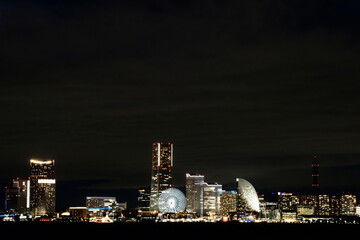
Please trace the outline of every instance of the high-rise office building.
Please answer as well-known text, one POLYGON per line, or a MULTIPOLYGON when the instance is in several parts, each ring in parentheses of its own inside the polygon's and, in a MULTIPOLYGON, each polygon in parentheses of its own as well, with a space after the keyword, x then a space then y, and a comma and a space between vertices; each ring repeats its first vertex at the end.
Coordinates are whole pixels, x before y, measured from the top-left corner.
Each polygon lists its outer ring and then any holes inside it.
POLYGON ((30 170, 31 168, 30 177, 30 208, 34 216, 43 216, 47 215, 50 216, 54 215, 55 211, 55 196, 56 188, 55 190, 56 183, 54 171, 55 160, 40 160, 30 159, 30 170))
POLYGON ((220 198, 222 191, 222 185, 215 182, 216 183, 207 183, 205 181, 202 185, 203 201, 203 214, 206 215, 218 215, 220 214, 221 204, 221 198, 220 198))
POLYGON ((203 215, 203 190, 202 186, 204 182, 204 175, 198 174, 192 174, 186 173, 186 195, 187 205, 186 210, 191 213, 195 213, 199 215, 203 215))
POLYGON ((152 176, 151 180, 150 201, 150 211, 158 211, 158 199, 163 190, 173 187, 172 171, 173 163, 173 144, 169 143, 162 143, 158 142, 152 144, 152 176))
POLYGON ((14 212, 21 213, 26 213, 30 206, 30 180, 29 180, 17 178, 12 180, 12 186, 6 187, 5 198, 5 209, 9 210, 13 210, 14 212))

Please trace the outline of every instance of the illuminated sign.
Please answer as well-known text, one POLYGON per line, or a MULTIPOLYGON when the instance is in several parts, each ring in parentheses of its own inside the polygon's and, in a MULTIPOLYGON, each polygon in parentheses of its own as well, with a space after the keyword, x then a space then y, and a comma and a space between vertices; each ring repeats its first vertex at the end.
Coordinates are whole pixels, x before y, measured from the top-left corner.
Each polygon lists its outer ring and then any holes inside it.
POLYGON ((55 184, 56 180, 54 179, 38 179, 38 183, 44 183, 51 184, 55 184))

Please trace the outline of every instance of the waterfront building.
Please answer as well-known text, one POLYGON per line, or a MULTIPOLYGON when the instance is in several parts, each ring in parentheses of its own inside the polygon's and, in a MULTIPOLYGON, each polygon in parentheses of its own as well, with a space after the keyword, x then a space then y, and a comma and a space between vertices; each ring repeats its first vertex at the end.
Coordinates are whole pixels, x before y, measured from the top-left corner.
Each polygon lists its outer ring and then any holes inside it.
POLYGON ((202 185, 203 199, 203 214, 208 216, 215 215, 219 215, 220 213, 220 206, 221 202, 220 198, 222 191, 222 185, 215 182, 213 183, 208 183, 204 182, 202 185))
POLYGON ((173 162, 173 144, 169 143, 163 143, 157 142, 152 144, 152 173, 150 195, 150 211, 158 211, 158 199, 162 191, 173 186, 172 172, 173 162))
POLYGON ((330 196, 326 194, 321 194, 317 196, 318 204, 316 210, 316 214, 319 215, 326 215, 324 216, 330 215, 330 196))
POLYGON ((70 217, 77 218, 81 218, 85 219, 87 216, 87 208, 85 207, 69 207, 69 211, 70 217))
POLYGON ((53 160, 39 160, 31 159, 30 162, 30 208, 34 216, 53 216, 55 213, 55 206, 56 198, 55 200, 56 184, 54 167, 56 162, 53 160))
POLYGON ((347 216, 351 216, 355 215, 356 209, 356 196, 350 193, 344 193, 340 195, 340 215, 347 216))
POLYGON ((142 187, 144 188, 139 188, 138 191, 139 195, 138 196, 138 209, 141 211, 149 211, 150 209, 150 188, 148 187, 142 187))
POLYGON ((304 205, 298 205, 297 208, 297 214, 300 215, 305 216, 309 215, 313 215, 315 214, 315 210, 314 206, 304 205))
POLYGON ((355 208, 355 215, 359 217, 360 217, 360 205, 357 205, 355 208))
POLYGON ((117 204, 116 197, 112 197, 94 196, 89 196, 91 197, 86 197, 86 206, 88 214, 92 217, 103 217, 115 208, 117 204))
POLYGON ((281 217, 282 221, 287 222, 293 222, 297 220, 297 212, 295 211, 289 211, 285 210, 287 211, 282 211, 281 213, 281 217))
POLYGON ((195 213, 199 215, 203 215, 203 190, 202 186, 204 182, 204 175, 198 174, 192 174, 186 173, 186 198, 187 204, 186 208, 187 212, 191 213, 195 213))
POLYGON ((14 212, 22 214, 26 213, 30 206, 30 180, 29 180, 17 178, 12 180, 12 186, 5 187, 5 208, 6 210, 10 210, 14 212))
POLYGON ((296 211, 297 204, 298 206, 300 201, 299 199, 299 196, 295 195, 291 194, 293 193, 278 192, 278 206, 280 210, 285 211, 296 211))
POLYGON ((340 214, 341 206, 340 201, 340 197, 336 195, 332 195, 331 197, 330 195, 330 215, 339 216, 340 214))
POLYGON ((247 216, 248 215, 252 215, 255 213, 259 213, 260 211, 260 204, 258 196, 256 191, 252 184, 246 180, 241 178, 237 178, 236 180, 238 185, 237 198, 237 204, 236 209, 238 217, 238 218, 242 218, 247 216))
POLYGON ((223 191, 221 194, 220 199, 221 205, 220 210, 220 214, 223 216, 229 216, 235 213, 236 213, 237 193, 236 191, 223 191))

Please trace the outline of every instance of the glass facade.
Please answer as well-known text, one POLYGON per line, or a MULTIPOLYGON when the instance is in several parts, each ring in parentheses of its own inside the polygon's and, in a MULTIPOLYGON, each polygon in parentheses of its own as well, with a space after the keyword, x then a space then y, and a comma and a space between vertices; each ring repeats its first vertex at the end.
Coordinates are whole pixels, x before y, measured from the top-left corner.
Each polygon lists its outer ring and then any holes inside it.
POLYGON ((203 215, 203 198, 202 185, 204 182, 204 175, 196 174, 191 174, 187 173, 186 176, 186 192, 187 208, 186 206, 187 211, 191 213, 195 213, 199 215, 203 215))
POLYGON ((203 197, 203 214, 206 215, 219 215, 220 213, 221 200, 220 198, 222 190, 222 185, 221 185, 217 183, 203 183, 202 187, 203 197))
POLYGON ((161 143, 157 142, 152 144, 152 176, 151 180, 150 203, 150 211, 158 211, 158 199, 162 191, 173 186, 172 172, 173 162, 173 144, 169 143, 161 143))

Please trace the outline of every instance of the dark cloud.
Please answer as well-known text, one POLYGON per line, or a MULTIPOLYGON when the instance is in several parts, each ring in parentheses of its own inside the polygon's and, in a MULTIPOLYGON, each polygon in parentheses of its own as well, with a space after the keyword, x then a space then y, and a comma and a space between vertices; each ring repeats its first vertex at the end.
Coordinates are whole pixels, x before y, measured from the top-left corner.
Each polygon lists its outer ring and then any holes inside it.
MULTIPOLYGON (((150 184, 151 141, 172 141, 175 145, 175 179, 178 186, 184 185, 184 172, 199 172, 205 174, 207 179, 230 184, 237 177, 246 177, 262 190, 287 188, 305 189, 308 184, 309 165, 313 154, 321 155, 321 164, 329 173, 337 169, 359 169, 359 127, 360 118, 358 98, 359 60, 359 4, 355 1, 251 1, 40 1, 30 3, 26 1, 3 1, 0 5, 0 46, 1 61, 0 102, 1 106, 0 137, 1 174, 5 179, 27 174, 29 157, 53 158, 57 160, 57 177, 62 180, 107 181, 98 183, 97 189, 134 188, 150 184)), ((354 189, 359 187, 352 179, 346 178, 346 170, 341 178, 339 173, 337 186, 353 185, 354 189)), ((330 174, 325 179, 331 181, 330 174)))

